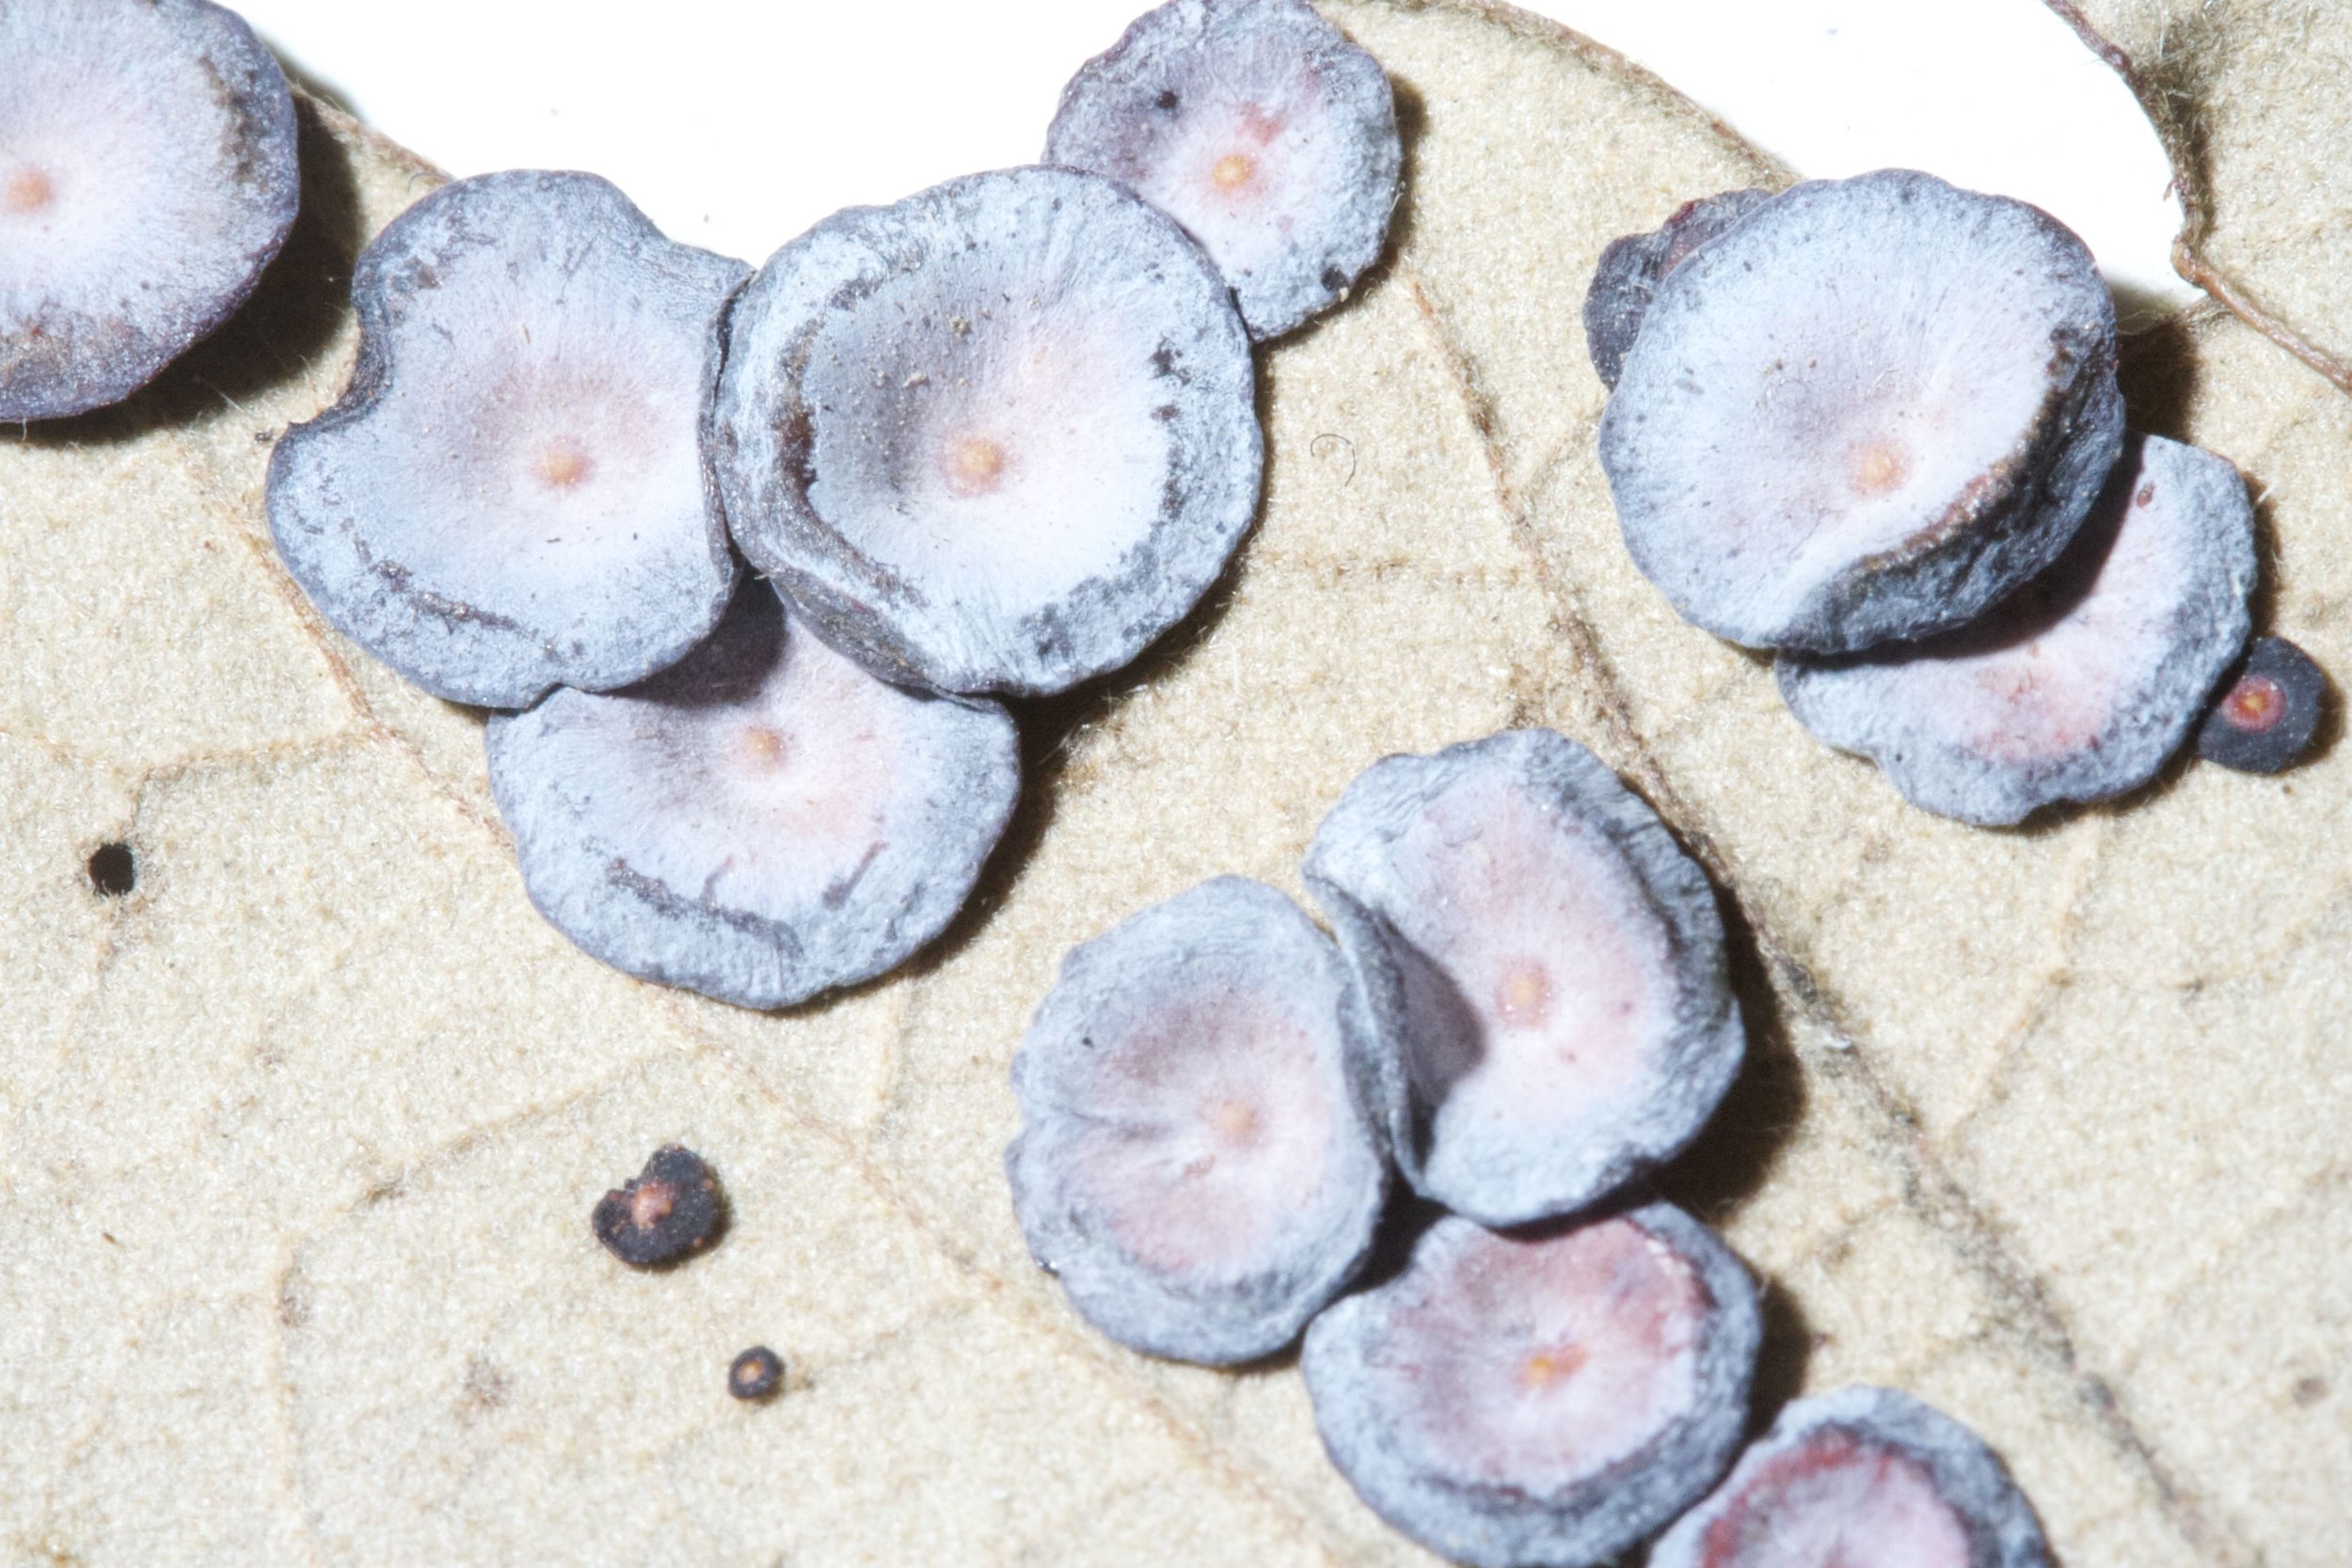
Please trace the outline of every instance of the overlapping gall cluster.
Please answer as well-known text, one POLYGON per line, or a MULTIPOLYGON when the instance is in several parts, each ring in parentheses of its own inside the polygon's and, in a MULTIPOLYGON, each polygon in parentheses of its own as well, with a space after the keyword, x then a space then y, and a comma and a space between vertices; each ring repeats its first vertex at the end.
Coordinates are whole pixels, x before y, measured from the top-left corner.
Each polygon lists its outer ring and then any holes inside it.
MULTIPOLYGON (((1475 1568, 1592 1568, 1655 1536, 1705 1497, 1740 1453, 1761 1334, 1756 1285, 1718 1237, 1690 1213, 1643 1196, 1639 1178, 1696 1137, 1739 1072, 1746 1042, 1712 885, 1657 816, 1587 750, 1549 730, 1524 730, 1375 765, 1350 786, 1317 831, 1303 871, 1337 941, 1272 887, 1226 877, 1146 911, 1071 954, 1012 1064, 1023 1129, 1006 1154, 1015 1211, 1034 1254, 1094 1326, 1136 1351, 1217 1365, 1270 1354, 1304 1336, 1301 1368, 1329 1456, 1375 1512, 1427 1547, 1475 1568), (1402 1267, 1363 1283, 1391 1169, 1418 1196, 1386 1215, 1402 1267)), ((1871 1478, 1792 1503, 1819 1540, 1879 1541, 1938 1508, 1964 1523, 1989 1516, 2039 1551, 2040 1528, 1994 1459, 1963 1434, 1977 1461, 1926 1470, 1895 1498, 1871 1478)), ((2041 1558, 1962 1556, 1953 1568, 2030 1568, 2041 1558)), ((1712 1555, 1708 1568, 1783 1560, 1712 1555)))
POLYGON ((1386 75, 1301 0, 1175 0, 1071 84, 1045 165, 972 175, 885 207, 836 214, 753 269, 667 240, 615 188, 590 174, 514 172, 460 181, 421 200, 369 245, 353 277, 363 343, 346 397, 279 442, 266 493, 272 531, 293 575, 341 630, 437 697, 487 707, 491 781, 537 907, 584 951, 630 973, 752 1007, 776 1008, 885 973, 938 935, 966 900, 1010 816, 1021 786, 1015 721, 993 698, 1052 694, 1125 665, 1195 609, 1256 519, 1264 466, 1252 344, 1337 303, 1383 248, 1402 159, 1386 75))
POLYGON ((1684 617, 1733 641, 1775 652, 1789 709, 1822 740, 1870 756, 1914 804, 1976 824, 2009 825, 2056 802, 2106 800, 2145 784, 2187 740, 2247 641, 2256 568, 2251 504, 2226 460, 2153 436, 2125 437, 2112 302, 2079 238, 2038 209, 1899 169, 1768 191, 1734 191, 1686 205, 1655 233, 1620 239, 1605 252, 1585 305, 1587 350, 1611 392, 1598 445, 1629 554, 1684 617))

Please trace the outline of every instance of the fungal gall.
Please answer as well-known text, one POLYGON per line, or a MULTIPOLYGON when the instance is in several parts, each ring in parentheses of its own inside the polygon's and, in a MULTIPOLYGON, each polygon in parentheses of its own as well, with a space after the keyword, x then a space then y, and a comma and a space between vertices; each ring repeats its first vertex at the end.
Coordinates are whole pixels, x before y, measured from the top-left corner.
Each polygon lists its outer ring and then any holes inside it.
POLYGON ((2015 823, 2046 804, 2110 799, 2144 784, 2188 738, 2219 678, 2245 647, 2256 566, 2251 506, 2240 475, 2225 458, 2158 436, 2135 435, 2088 522, 2058 564, 1974 626, 1927 641, 1834 660, 1784 656, 1777 663, 1779 688, 1792 713, 1821 741, 1874 759, 1908 801, 1979 826, 2015 823))
POLYGON ((1592 1568, 1650 1535, 1706 1493, 1729 1465, 1740 1443, 1760 1329, 1755 1287, 1740 1264, 1708 1229, 1671 1204, 1652 1204, 1564 1228, 1499 1234, 1450 1216, 1418 1237, 1403 1273, 1372 1290, 1343 1298, 1317 1318, 1307 1333, 1301 1367, 1327 1450, 1364 1501, 1392 1526, 1440 1555, 1475 1568, 1592 1568))
POLYGON ((735 1357, 729 1369, 727 1392, 739 1401, 752 1402, 771 1398, 783 1387, 786 1370, 782 1359, 771 1349, 763 1345, 747 1349, 735 1357))
POLYGON ((526 713, 493 717, 485 734, 491 786, 516 844, 527 892, 549 921, 587 953, 626 972, 751 1007, 774 1008, 892 970, 939 933, 962 905, 1019 796, 1018 739, 1011 720, 994 705, 916 695, 879 682, 789 618, 773 592, 753 583, 739 597, 716 634, 674 669, 615 694, 560 689, 526 713))
POLYGON ((1587 750, 1548 730, 1518 730, 1422 756, 1386 758, 1353 783, 1319 828, 1306 858, 1306 879, 1332 921, 1375 1017, 1376 1101, 1400 1174, 1421 1194, 1487 1225, 1512 1225, 1577 1212, 1683 1148, 1704 1125, 1740 1068, 1745 1032, 1728 984, 1723 925, 1710 883, 1653 812, 1587 750))
POLYGON ((0 421, 27 421, 72 415, 122 401, 227 321, 250 294, 289 234, 300 201, 296 124, 291 91, 277 61, 235 13, 202 0, 13 0, 0 8, 0 421))
POLYGON ((1661 280, 1700 246, 1772 198, 1771 191, 1742 188, 1687 202, 1654 231, 1619 237, 1603 249, 1581 312, 1589 356, 1604 387, 1615 388, 1624 363, 1661 280))
POLYGON ((663 1146, 649 1158, 639 1176, 605 1195, 593 1211, 592 1227, 598 1241, 620 1260, 635 1268, 657 1268, 675 1262, 707 1246, 717 1236, 724 1213, 716 1176, 696 1153, 678 1145, 663 1146))
POLYGON ((1016 1212, 1036 1258, 1057 1275, 1074 1308, 1113 1339, 1149 1354, 1212 1365, 1248 1361, 1283 1348, 1363 1264, 1386 1192, 1386 1170, 1357 1085, 1369 1029, 1333 945, 1286 896, 1255 881, 1217 879, 1142 912, 1071 953, 1015 1057, 1012 1079, 1024 1126, 1006 1155, 1016 1212))
POLYGON ((1999 1460, 1966 1428, 1908 1394, 1887 1388, 1856 1386, 1790 1404, 1714 1493, 1674 1526, 1652 1549, 1648 1568, 1808 1568, 1864 1561, 1885 1568, 2048 1568, 2050 1558, 2042 1528, 1999 1460))
POLYGON ((830 641, 892 681, 955 693, 1047 694, 1124 664, 1190 610, 1219 574, 1256 514, 1263 456, 1248 338, 1216 269, 1171 220, 1111 182, 1070 169, 1023 168, 960 179, 893 206, 842 212, 776 253, 736 306, 719 404, 716 466, 738 543, 830 641))
POLYGON ((1302 0, 1171 0, 1137 19, 1111 50, 1089 62, 1067 86, 1048 139, 1044 162, 1091 170, 1120 182, 1177 219, 1222 270, 1253 339, 1279 338, 1337 303, 1380 256, 1401 187, 1402 151, 1391 86, 1379 64, 1302 0))
POLYGON ((522 708, 558 684, 598 692, 628 685, 673 664, 712 631, 735 591, 739 570, 701 452, 722 350, 722 309, 749 271, 740 263, 668 241, 614 186, 590 174, 513 171, 461 181, 432 193, 392 222, 358 259, 352 284, 361 329, 360 358, 344 399, 280 440, 269 470, 267 514, 283 560, 312 600, 337 627, 425 689, 449 701, 522 708))
POLYGON ((1839 654, 1963 626, 2051 564, 2078 529, 2119 453, 2122 433, 2113 303, 2080 239, 2046 214, 2021 202, 1960 190, 1923 173, 1883 170, 1845 180, 1805 182, 1762 204, 1692 252, 1660 281, 1602 420, 1598 445, 1629 553, 1681 615, 1712 633, 1748 646, 1839 654))
POLYGON ((2288 769, 2308 755, 2329 698, 2327 674, 2299 646, 2282 638, 2265 637, 2256 640, 2238 672, 2223 686, 2198 730, 2198 750, 2202 758, 2240 771, 2271 775, 2288 769))

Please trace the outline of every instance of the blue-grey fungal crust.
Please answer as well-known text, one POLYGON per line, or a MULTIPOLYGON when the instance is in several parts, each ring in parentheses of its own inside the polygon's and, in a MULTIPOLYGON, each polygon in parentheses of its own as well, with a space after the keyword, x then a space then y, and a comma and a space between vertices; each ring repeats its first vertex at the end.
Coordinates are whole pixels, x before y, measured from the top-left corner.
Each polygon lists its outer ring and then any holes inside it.
POLYGON ((628 973, 749 1007, 777 1008, 892 970, 936 936, 961 908, 1009 818, 1019 791, 1018 739, 1010 718, 993 705, 919 696, 879 682, 789 619, 772 592, 750 585, 714 636, 673 670, 615 694, 559 689, 528 712, 492 717, 486 737, 491 787, 515 842, 527 891, 546 917, 586 953, 628 973))
POLYGON ((2142 785, 2190 738, 2222 673, 2237 659, 2251 628, 2248 602, 2257 573, 2252 507, 2237 469, 2218 455, 2158 436, 2135 435, 2090 519, 2058 564, 1970 627, 1929 641, 1842 658, 1781 657, 1776 678, 1791 712, 1821 741, 1874 759, 1908 801, 1979 826, 2011 824, 2047 804, 2106 800, 2142 785))
POLYGON ((1659 284, 1602 419, 1598 447, 1630 557, 1685 619, 1729 641, 1755 647, 1841 654, 1965 625, 2053 562, 2082 522, 2120 451, 2123 423, 2112 300, 2081 240, 2045 214, 2018 201, 1960 190, 1924 173, 1886 170, 1800 185, 1761 205, 1692 254, 1659 284))
POLYGON ((1088 63, 1067 86, 1046 146, 1045 162, 1084 168, 1116 179, 1178 219, 1221 267, 1254 339, 1281 337, 1339 302, 1381 255, 1401 187, 1402 151, 1391 83, 1376 61, 1302 0, 1171 0, 1137 19, 1112 49, 1088 63))
POLYGON ((1006 1155, 1016 1212, 1035 1257, 1056 1273, 1075 1309, 1116 1341, 1152 1354, 1222 1366, 1278 1352, 1357 1274, 1368 1255, 1387 1188, 1385 1166, 1361 1093, 1369 1026, 1333 945, 1285 895, 1257 882, 1227 876, 1148 910, 1071 952, 1015 1057, 1012 1080, 1024 1127, 1006 1155))
POLYGON ((1330 917, 1378 1028, 1375 1092, 1400 1174, 1422 1195, 1487 1225, 1515 1225, 1581 1211, 1689 1145, 1739 1073, 1745 1030, 1728 982, 1724 928, 1711 883, 1648 806, 1586 749, 1549 730, 1529 729, 1376 764, 1351 784, 1319 828, 1306 858, 1307 882, 1330 917))
POLYGON ((834 643, 895 682, 966 693, 1048 694, 1127 663, 1195 607, 1256 516, 1263 459, 1248 336, 1214 265, 1170 219, 1113 182, 1074 170, 1032 167, 967 176, 887 207, 838 213, 778 252, 747 288, 734 312, 717 436, 717 467, 738 543, 834 643))
POLYGON ((294 100, 279 66, 239 16, 206 0, 11 0, 0 8, 0 421, 63 418, 122 401, 226 321, 251 293, 290 232, 300 200, 294 100))
POLYGON ((1472 1568, 1594 1568, 1645 1539, 1705 1495, 1734 1459, 1743 1434, 1761 1326, 1755 1286, 1742 1265, 1708 1227, 1670 1204, 1654 1203, 1606 1217, 1534 1232, 1491 1232, 1459 1218, 1439 1219, 1418 1238, 1402 1274, 1328 1307, 1308 1329, 1301 1367, 1327 1452, 1365 1502, 1392 1526, 1441 1556, 1472 1568))
POLYGON ((358 259, 352 282, 362 341, 350 389, 332 409, 283 437, 270 466, 266 508, 281 557, 314 603, 346 635, 437 697, 493 707, 522 708, 557 685, 609 691, 669 667, 711 632, 730 601, 739 573, 703 451, 723 344, 723 308, 750 273, 742 263, 668 241, 613 185, 586 173, 514 171, 463 180, 428 195, 388 227, 358 259))

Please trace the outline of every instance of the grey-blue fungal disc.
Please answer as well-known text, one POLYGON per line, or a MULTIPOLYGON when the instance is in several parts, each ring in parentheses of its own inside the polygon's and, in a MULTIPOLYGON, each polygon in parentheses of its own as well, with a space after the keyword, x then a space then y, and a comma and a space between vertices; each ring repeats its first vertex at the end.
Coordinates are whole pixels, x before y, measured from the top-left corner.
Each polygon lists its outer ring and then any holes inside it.
POLYGON ((2248 601, 2257 575, 2251 506, 2238 471, 2220 456, 2161 437, 2135 436, 2087 527, 2057 566, 1974 626, 1929 641, 1843 659, 1781 658, 1777 682, 1793 715, 1822 741, 1873 758, 1906 799, 1928 810, 1980 825, 2012 824, 2047 803, 2107 800, 2144 784, 2191 736, 2218 680, 2239 656, 2251 630, 2248 601))
POLYGON ((0 421, 44 420, 82 412, 123 400, 234 313, 283 245, 299 205, 294 107, 281 69, 237 15, 202 0, 9 0, 0 7, 0 421))
POLYGON ((679 665, 630 689, 603 696, 561 689, 527 713, 494 716, 486 733, 491 784, 515 841, 527 891, 547 918, 588 954, 627 972, 749 1007, 775 1008, 890 971, 936 936, 961 909, 1009 816, 1020 784, 1013 721, 993 705, 921 697, 880 683, 788 619, 775 594, 755 584, 740 594, 719 631, 679 665))
POLYGON ((1588 351, 1597 373, 1606 387, 1615 388, 1623 364, 1662 279, 1699 247, 1772 198, 1771 191, 1750 187, 1684 203, 1657 230, 1620 237, 1602 250, 1582 310, 1588 351))
POLYGON ((2080 239, 2042 212, 2017 201, 1959 190, 1925 173, 1884 171, 1792 187, 1698 248, 1660 284, 1603 417, 1598 446, 1630 556, 1687 620, 1740 644, 1835 654, 1963 625, 2053 562, 2080 524, 2120 451, 2122 422, 2112 301, 2080 239))
POLYGON ((1473 1568, 1592 1568, 1650 1535, 1707 1493, 1739 1451, 1760 1334, 1756 1291, 1744 1268, 1711 1231, 1679 1209, 1657 1202, 1613 1216, 1537 1233, 1492 1233, 1458 1217, 1440 1219, 1419 1238, 1402 1275, 1328 1307, 1307 1330, 1301 1368, 1327 1450, 1366 1503, 1392 1526, 1442 1556, 1473 1568))
POLYGON ((1301 0, 1171 0, 1136 21, 1115 47, 1085 65, 1066 88, 1046 146, 1045 162, 1089 169, 1127 184, 1185 226, 1221 268, 1254 339, 1279 338, 1339 301, 1381 254, 1401 186, 1402 151, 1390 83, 1376 61, 1301 0))
POLYGON ((1740 1070, 1745 1034, 1727 979, 1724 930, 1711 884, 1651 810, 1586 749, 1547 730, 1526 730, 1376 764, 1352 784, 1318 830, 1305 863, 1308 883, 1331 917, 1378 1024, 1377 1097, 1399 1170, 1421 1194, 1487 1225, 1513 1225, 1580 1211, 1688 1145, 1740 1070))
POLYGON ((1240 878, 1219 878, 1143 912, 1071 952, 1012 1065, 1024 1130, 1006 1153, 1016 1212, 1036 1258, 1057 1275, 1074 1307, 1104 1333, 1137 1351, 1205 1364, 1236 1364, 1279 1351, 1354 1276, 1368 1254, 1386 1190, 1386 1168, 1358 1085, 1369 1028, 1332 943, 1279 892, 1240 878))
POLYGON ((712 631, 732 597, 739 571, 702 451, 722 350, 723 307, 750 272, 742 263, 668 241, 612 184, 587 173, 513 171, 462 181, 432 193, 389 225, 360 257, 352 278, 362 344, 349 391, 331 410, 286 434, 271 461, 266 508, 282 558, 319 609, 351 638, 434 695, 456 702, 518 709, 560 684, 591 691, 615 689, 674 664, 712 631))
POLYGON ((2048 1545, 2031 1508, 1996 1456, 1967 1428, 1906 1393, 1882 1387, 1853 1386, 1786 1406, 1769 1433, 1749 1449, 1718 1490, 1674 1526, 1652 1549, 1648 1568, 1815 1568, 1844 1561, 1884 1568, 2048 1568, 2048 1545))
POLYGON ((1070 169, 1025 168, 961 178, 888 208, 841 212, 778 252, 745 292, 735 311, 720 404, 717 466, 738 544, 834 642, 890 679, 946 691, 1044 695, 1124 664, 1190 610, 1224 567, 1257 512, 1263 457, 1248 337, 1212 262, 1169 219, 1112 182, 1070 169))

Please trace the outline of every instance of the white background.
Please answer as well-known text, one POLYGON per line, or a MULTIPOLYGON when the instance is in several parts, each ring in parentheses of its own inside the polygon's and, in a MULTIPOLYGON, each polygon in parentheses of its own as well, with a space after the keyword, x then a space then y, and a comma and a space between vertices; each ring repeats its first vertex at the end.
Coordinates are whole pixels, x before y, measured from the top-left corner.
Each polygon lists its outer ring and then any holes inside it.
MULTIPOLYGON (((518 166, 589 168, 614 180, 675 237, 755 261, 839 206, 888 201, 956 174, 1035 160, 1062 84, 1082 61, 1113 42, 1145 0, 230 0, 298 69, 389 135, 458 175, 518 166)), ((2128 300, 2184 302, 2191 295, 2169 269, 2169 246, 2179 219, 2156 137, 2118 79, 2038 0, 1529 0, 1526 8, 1562 20, 1647 66, 1805 176, 1831 176, 1898 164, 2037 202, 2081 231, 2128 300)))

